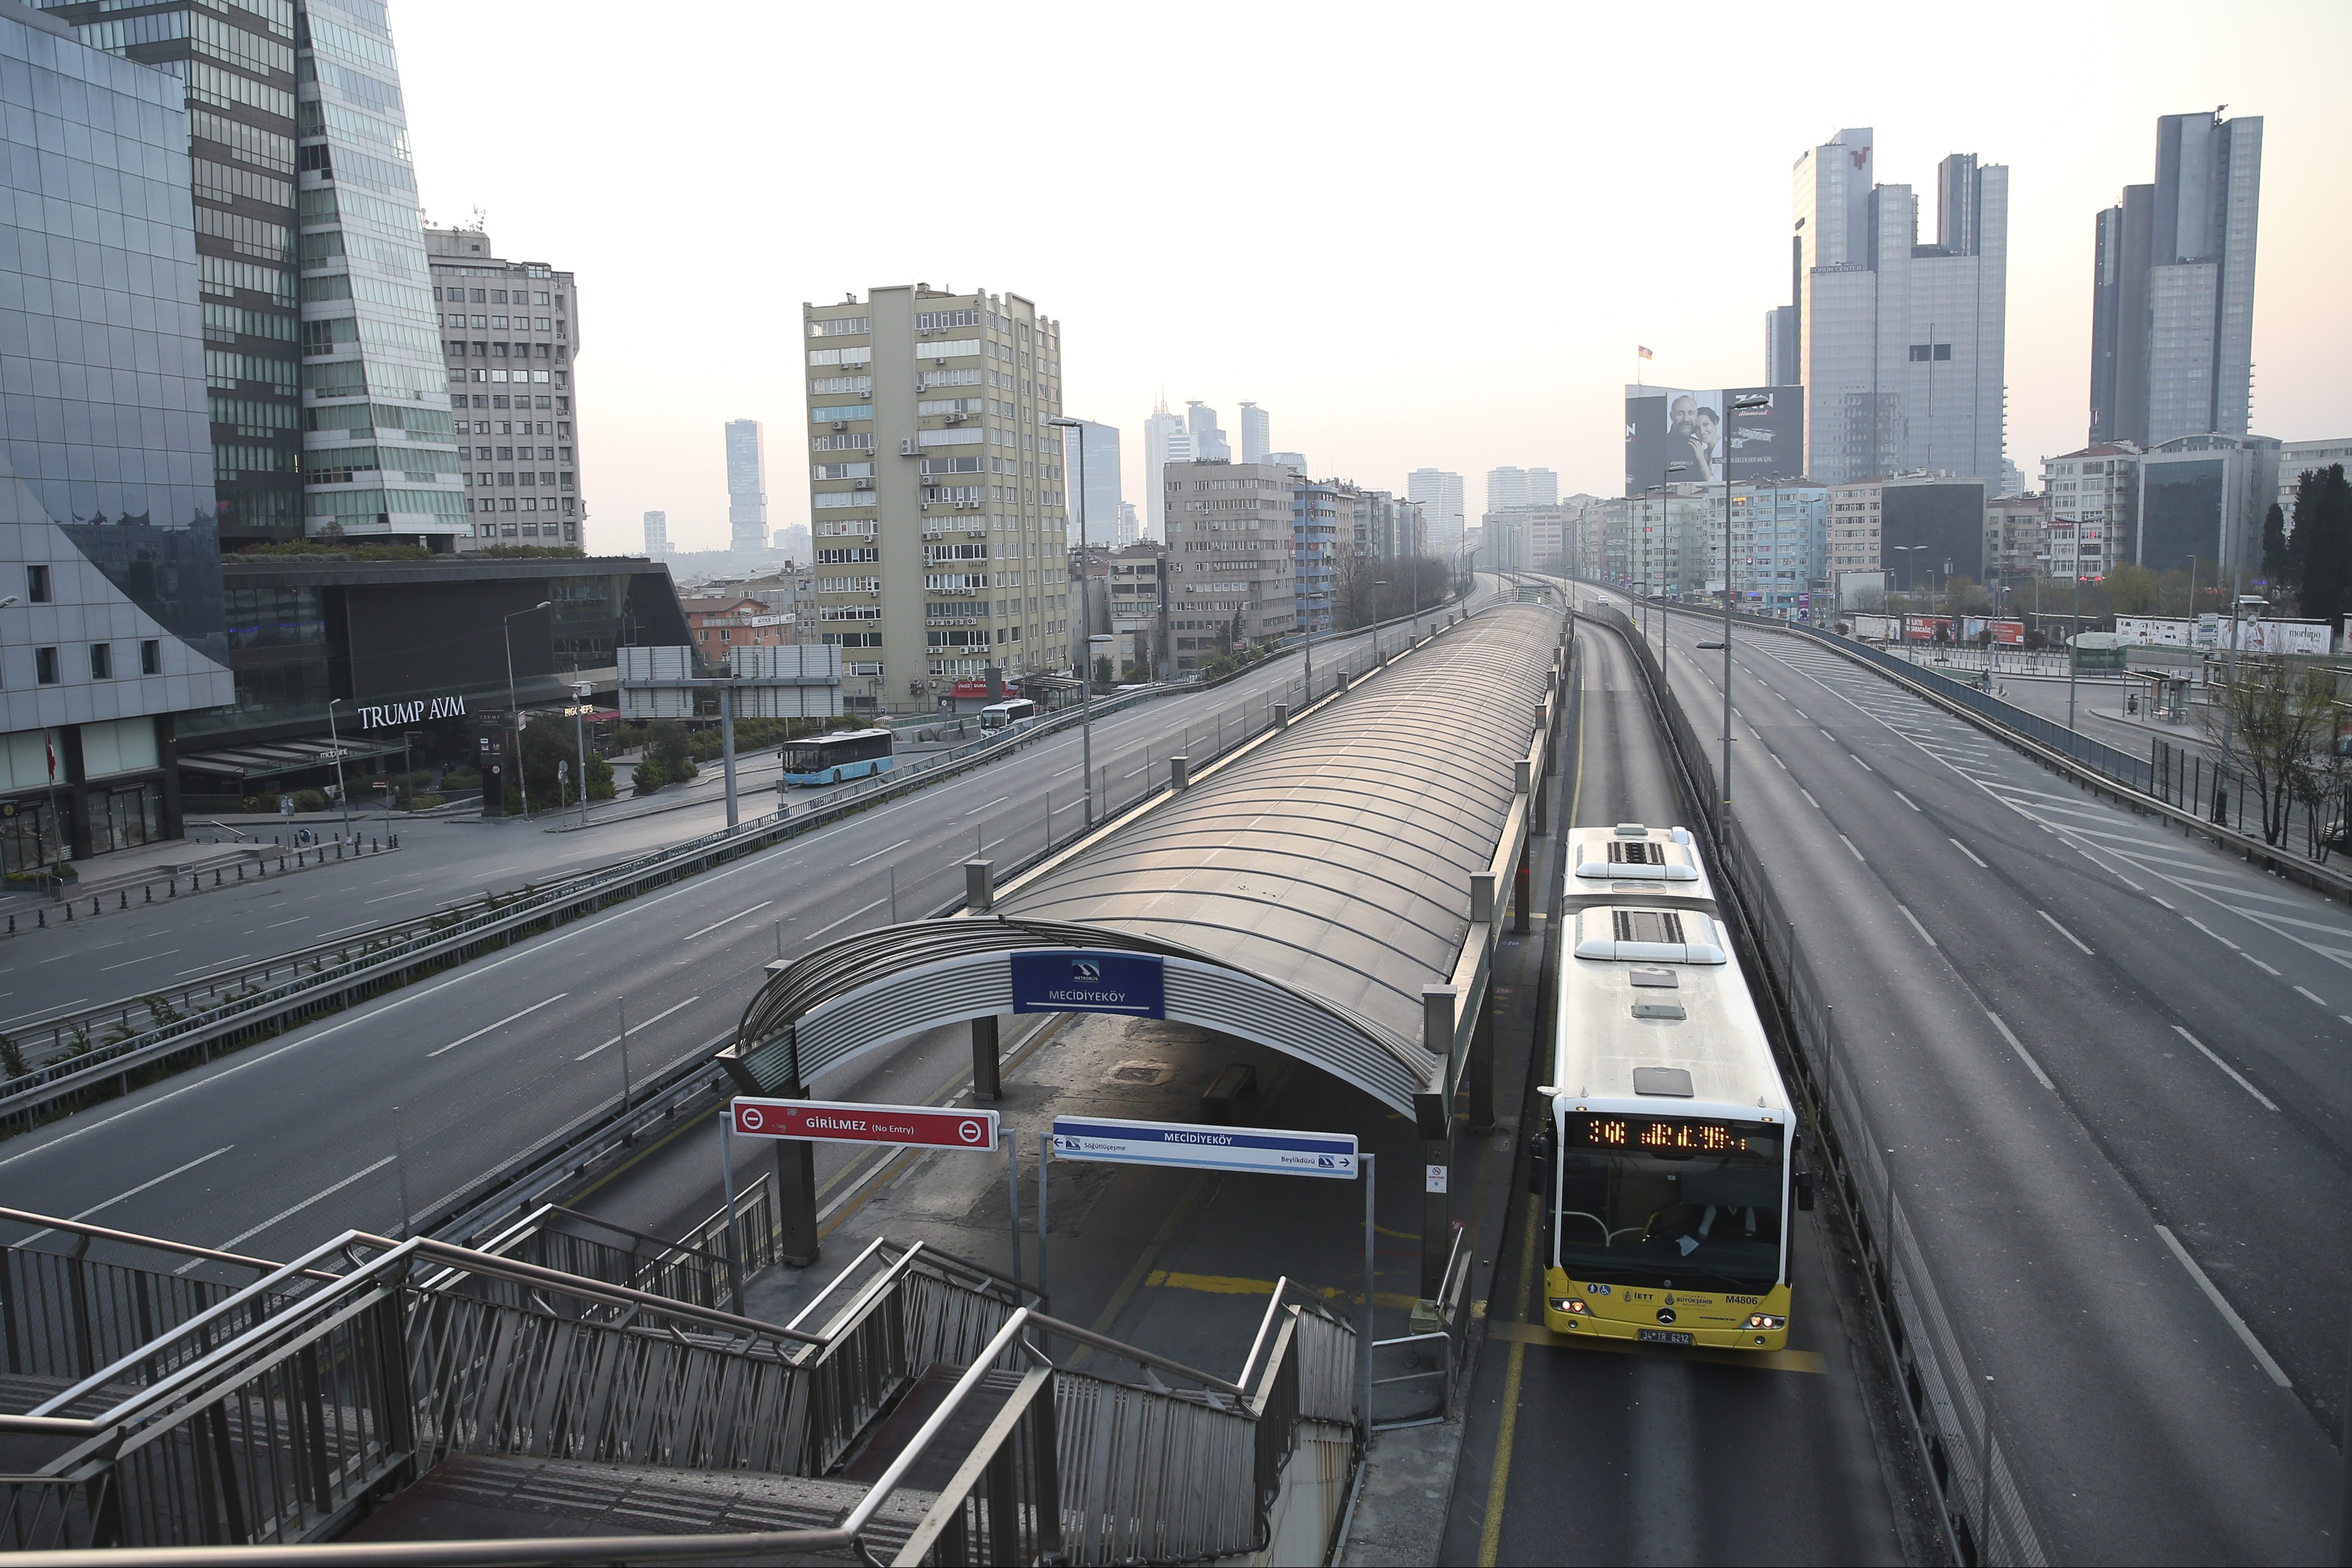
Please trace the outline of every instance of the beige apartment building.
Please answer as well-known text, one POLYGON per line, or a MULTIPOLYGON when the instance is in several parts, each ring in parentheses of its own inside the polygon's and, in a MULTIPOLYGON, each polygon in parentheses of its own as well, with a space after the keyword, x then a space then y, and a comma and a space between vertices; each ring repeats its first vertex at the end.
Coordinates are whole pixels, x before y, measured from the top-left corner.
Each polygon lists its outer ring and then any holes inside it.
POLYGON ((1828 575, 1833 583, 1843 571, 1882 570, 1882 539, 1885 480, 1866 479, 1828 486, 1827 549, 1828 575))
POLYGON ((1162 471, 1169 559, 1165 589, 1169 631, 1181 669, 1187 655, 1201 655, 1213 649, 1221 629, 1234 633, 1238 643, 1254 644, 1289 633, 1297 625, 1294 550, 1294 476, 1283 464, 1168 463, 1162 471))
POLYGON ((1061 327, 1015 293, 960 292, 918 285, 873 288, 866 299, 803 308, 816 641, 843 647, 844 698, 853 712, 898 713, 936 708, 954 680, 981 678, 993 665, 1009 679, 1065 669, 1070 603, 1062 434, 1048 423, 1062 412, 1061 327))

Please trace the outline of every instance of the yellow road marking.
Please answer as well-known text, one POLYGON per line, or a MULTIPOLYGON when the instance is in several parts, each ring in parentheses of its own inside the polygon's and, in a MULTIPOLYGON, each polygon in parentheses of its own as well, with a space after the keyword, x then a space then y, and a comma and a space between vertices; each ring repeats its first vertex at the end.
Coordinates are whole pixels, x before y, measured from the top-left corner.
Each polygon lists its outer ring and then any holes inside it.
POLYGON ((1651 1355, 1809 1374, 1825 1374, 1827 1363, 1822 1354, 1803 1351, 1753 1352, 1722 1349, 1648 1345, 1640 1343, 1557 1333, 1538 1324, 1489 1322, 1488 1335, 1520 1345, 1528 1344, 1549 1347, 1590 1349, 1625 1354, 1651 1355))
MULTIPOLYGON (((1533 1204, 1527 1206, 1521 1249, 1517 1307, 1508 1323, 1487 1317, 1487 1335, 1503 1337, 1510 1346, 1497 1435, 1477 1559, 1478 1568, 1496 1568, 1507 1499, 1528 1341, 1513 1331, 1523 1329, 1529 1303, 1536 1260, 1537 1218, 1533 1204)), ((1587 717, 1580 702, 1587 669, 1580 648, 1572 658, 1578 690, 1577 761, 1568 820, 1571 829, 1579 819, 1585 759, 1584 727, 1587 717)), ((1542 1051, 1547 1042, 1538 1038, 1532 1050, 1542 1051)))
MULTIPOLYGON (((1186 1290, 1205 1293, 1236 1295, 1271 1295, 1276 1281, 1244 1277, 1208 1275, 1170 1270, 1153 1270, 1142 1281, 1148 1288, 1186 1290)), ((1362 1294, 1336 1287, 1299 1286, 1328 1301, 1341 1301, 1360 1305, 1362 1294)), ((1375 1304, 1383 1308, 1410 1311, 1417 1304, 1413 1297, 1390 1292, 1375 1292, 1375 1304)))

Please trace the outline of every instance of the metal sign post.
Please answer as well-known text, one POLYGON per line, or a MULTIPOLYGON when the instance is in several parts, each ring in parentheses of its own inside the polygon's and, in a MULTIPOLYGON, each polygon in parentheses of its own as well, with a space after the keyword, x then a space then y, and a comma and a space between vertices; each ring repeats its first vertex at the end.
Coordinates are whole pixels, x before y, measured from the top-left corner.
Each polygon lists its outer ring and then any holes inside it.
MULTIPOLYGON (((721 1125, 740 1135, 783 1140, 992 1153, 999 1147, 1000 1115, 994 1111, 738 1096, 730 1102, 721 1125)), ((1020 1285, 1021 1244, 1016 1145, 1008 1138, 1002 1143, 1007 1155, 1013 1280, 1020 1285)), ((731 1239, 732 1173, 730 1161, 728 1172, 731 1239)))

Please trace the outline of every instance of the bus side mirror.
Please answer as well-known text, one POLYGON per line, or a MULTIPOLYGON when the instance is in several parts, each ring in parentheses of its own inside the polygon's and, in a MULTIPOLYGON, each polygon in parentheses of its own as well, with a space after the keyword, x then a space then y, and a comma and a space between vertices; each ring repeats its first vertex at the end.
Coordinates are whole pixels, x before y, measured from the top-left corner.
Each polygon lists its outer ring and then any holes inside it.
POLYGON ((1811 1212, 1815 1207, 1815 1173, 1809 1169, 1795 1172, 1793 1178, 1797 1208, 1801 1212, 1811 1212))
POLYGON ((1528 1190, 1531 1195, 1541 1197, 1549 1195, 1549 1170, 1552 1148, 1550 1135, 1547 1133, 1540 1133, 1531 1141, 1528 1168, 1528 1190))

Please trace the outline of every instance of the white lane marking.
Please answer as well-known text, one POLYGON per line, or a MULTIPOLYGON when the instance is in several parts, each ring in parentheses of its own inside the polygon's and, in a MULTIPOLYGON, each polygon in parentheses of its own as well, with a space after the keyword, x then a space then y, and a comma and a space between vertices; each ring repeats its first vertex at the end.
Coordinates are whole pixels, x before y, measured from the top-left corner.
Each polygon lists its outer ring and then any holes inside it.
POLYGON ((189 975, 196 974, 248 957, 251 954, 239 954, 230 957, 185 970, 175 972, 173 977, 180 977, 189 975))
POLYGON ((362 901, 362 906, 408 896, 412 893, 418 891, 421 884, 413 884, 391 894, 382 895, 362 901))
POLYGON ((133 959, 121 961, 115 964, 100 967, 99 972, 107 972, 160 957, 177 954, 180 949, 166 949, 133 959))
POLYGON ((330 937, 366 928, 376 923, 371 921, 357 923, 344 926, 330 929, 320 934, 323 937, 330 937))
POLYGON ((299 916, 273 923, 261 929, 275 929, 288 925, 299 923, 310 918, 307 916, 299 916))
POLYGON ((2235 951, 2243 951, 2238 945, 2207 926, 2194 917, 2184 915, 2184 919, 2194 927, 2235 951))
POLYGON ((1919 807, 1900 790, 1894 790, 1895 796, 1915 812, 1922 810, 1919 807))
POLYGON ((2281 1109, 2278 1105, 2182 1026, 2173 1025, 2174 1031, 2189 1043, 2265 1108, 2274 1113, 2281 1109))
POLYGON ((2292 1386, 2286 1375, 2185 1249, 2169 1228, 2161 1225, 2154 1227, 2162 1240, 2275 1385, 2283 1388, 2292 1386))
POLYGON ((1987 1010, 1987 1016, 2015 1052, 2046 1090, 2056 1092, 2055 1084, 2003 1019, 1999 1015, 1987 1010))
MULTIPOLYGON (((688 998, 638 1023, 630 1025, 625 1032, 634 1035, 677 1011, 700 1000, 699 995, 688 998)), ((583 1061, 619 1042, 623 1036, 617 1034, 601 1044, 575 1057, 575 1061, 583 1061)))
POLYGON ((2327 1005, 2323 998, 2305 987, 2297 985, 2293 988, 2314 1003, 2324 1007, 2327 1005))
POLYGON ((1774 753, 1768 752, 1771 758, 1783 771, 1787 771, 1785 763, 1774 753))
POLYGON ((2161 896, 2150 894, 2152 901, 2169 911, 2178 912, 2175 906, 2171 904, 2161 896))
POLYGON ((877 899, 832 922, 810 934, 811 940, 823 936, 834 929, 866 913, 887 904, 887 899, 877 899))
POLYGON ((1848 753, 1853 759, 1866 771, 1874 771, 1871 767, 1855 754, 1848 753))
POLYGON ((2250 954, 2241 953, 2247 960, 2274 977, 2281 977, 2281 971, 2250 954))
POLYGON ((556 994, 436 1050, 427 1053, 427 1060, 436 1058, 556 1002, 568 996, 568 992, 556 994))
POLYGON ((1800 791, 1812 807, 1818 810, 1822 810, 1820 803, 1810 792, 1800 786, 1800 791))
POLYGON ((1948 840, 1957 848, 1981 869, 1990 869, 1989 864, 1971 851, 1963 843, 1956 838, 1948 840))
POLYGON ((2093 950, 2045 911, 2037 909, 2036 913, 2056 931, 2086 955, 2093 955, 2093 950))
MULTIPOLYGON (((220 1245, 219 1251, 232 1250, 241 1243, 395 1161, 396 1155, 388 1155, 231 1239, 220 1245)), ((195 1260, 184 1267, 192 1267, 203 1260, 195 1260)))
POLYGON ((1837 835, 1858 862, 1864 862, 1864 858, 1860 851, 1846 835, 1841 833, 1837 835))
MULTIPOLYGON (((81 1220, 136 1196, 226 1153, 236 1145, 222 1146, 69 1217, 73 1220, 81 1220)), ((21 1246, 52 1233, 50 1228, 42 1228, 20 1239, 14 1244, 21 1246)))
POLYGON ((767 900, 689 934, 680 940, 690 940, 722 927, 733 922, 771 905, 774 900, 767 900))
POLYGON ((885 847, 850 862, 850 867, 854 868, 912 842, 910 838, 885 847))
POLYGON ((1921 938, 1932 947, 1939 946, 1906 905, 1898 903, 1896 906, 1921 938))
POLYGON ((1822 734, 1824 737, 1835 741, 1836 737, 1825 728, 1820 728, 1819 732, 1822 734))

